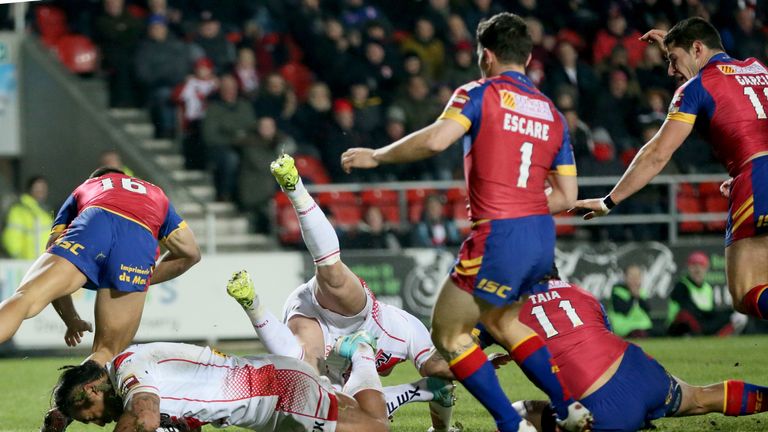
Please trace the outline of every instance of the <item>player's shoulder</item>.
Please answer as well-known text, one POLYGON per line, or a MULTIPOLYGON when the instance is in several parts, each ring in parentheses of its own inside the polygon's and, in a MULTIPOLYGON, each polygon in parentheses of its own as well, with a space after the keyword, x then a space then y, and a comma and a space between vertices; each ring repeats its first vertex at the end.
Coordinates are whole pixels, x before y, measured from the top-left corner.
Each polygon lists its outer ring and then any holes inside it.
POLYGON ((597 300, 593 294, 585 289, 573 283, 567 282, 563 280, 551 280, 549 283, 549 289, 558 293, 562 298, 566 297, 570 299, 576 299, 588 302, 597 302, 597 300))
POLYGON ((484 78, 481 79, 470 81, 456 88, 454 92, 455 96, 464 96, 468 97, 480 95, 490 84, 490 80, 484 78))

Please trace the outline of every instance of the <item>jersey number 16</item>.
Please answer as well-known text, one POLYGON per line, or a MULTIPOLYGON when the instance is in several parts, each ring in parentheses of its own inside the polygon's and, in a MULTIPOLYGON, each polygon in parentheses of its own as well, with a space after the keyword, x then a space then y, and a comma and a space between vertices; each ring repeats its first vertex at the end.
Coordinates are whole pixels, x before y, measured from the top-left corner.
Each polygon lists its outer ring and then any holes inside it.
MULTIPOLYGON (((140 194, 146 194, 147 192, 146 187, 142 183, 131 178, 122 178, 121 183, 122 188, 128 191, 140 194)), ((114 188, 114 184, 111 178, 106 178, 101 181, 103 191, 109 190, 114 188)))

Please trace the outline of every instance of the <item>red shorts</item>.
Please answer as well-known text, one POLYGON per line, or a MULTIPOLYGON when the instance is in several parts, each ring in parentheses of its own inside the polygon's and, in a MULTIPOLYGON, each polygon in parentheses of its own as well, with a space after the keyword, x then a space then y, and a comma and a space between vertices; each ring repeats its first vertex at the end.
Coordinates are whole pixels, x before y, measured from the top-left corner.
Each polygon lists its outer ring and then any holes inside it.
POLYGON ((747 164, 742 172, 735 177, 731 186, 728 221, 726 231, 726 247, 738 240, 763 234, 768 232, 768 154, 754 159, 747 164))

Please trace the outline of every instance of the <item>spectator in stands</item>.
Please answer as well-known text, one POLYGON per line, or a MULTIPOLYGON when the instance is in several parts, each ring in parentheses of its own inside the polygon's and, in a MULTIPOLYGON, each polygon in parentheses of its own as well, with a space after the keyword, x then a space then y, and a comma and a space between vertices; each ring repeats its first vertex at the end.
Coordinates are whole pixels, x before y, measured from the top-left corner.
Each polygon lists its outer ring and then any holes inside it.
POLYGON ((762 58, 765 52, 765 47, 768 42, 768 39, 765 34, 756 21, 755 10, 746 6, 740 7, 735 13, 735 25, 722 31, 722 41, 728 53, 735 58, 744 59, 751 57, 762 58))
POLYGON ((167 0, 148 0, 147 3, 149 15, 157 15, 165 17, 169 30, 178 37, 184 36, 184 32, 182 28, 183 11, 182 9, 183 3, 173 0, 171 5, 168 5, 167 0))
POLYGON ((206 168, 208 157, 202 137, 202 121, 205 115, 208 96, 216 91, 219 84, 218 79, 213 73, 214 64, 206 57, 201 57, 195 63, 194 74, 188 78, 174 89, 173 99, 180 106, 182 123, 181 128, 183 137, 182 144, 182 149, 185 160, 186 169, 202 170, 206 168))
POLYGON ((148 21, 148 37, 139 47, 135 60, 138 79, 147 90, 152 119, 155 126, 155 136, 159 138, 169 138, 174 136, 175 126, 175 109, 170 97, 173 89, 178 83, 182 82, 192 67, 192 60, 189 48, 183 43, 169 35, 165 17, 157 15, 151 15, 148 21))
POLYGON ((628 74, 623 70, 617 69, 609 73, 608 91, 599 93, 597 100, 595 119, 595 124, 607 130, 613 142, 619 151, 633 146, 633 137, 629 128, 635 122, 638 103, 637 99, 630 95, 628 74))
POLYGON ((135 54, 144 31, 142 22, 127 12, 124 7, 124 0, 104 0, 104 13, 94 20, 94 42, 99 46, 102 59, 102 67, 107 75, 109 87, 109 103, 110 107, 124 108, 137 106, 138 102, 135 97, 137 93, 135 72, 133 61, 135 54))
POLYGON ((257 65, 255 54, 251 48, 243 47, 238 50, 238 57, 233 69, 233 74, 238 82, 240 94, 248 100, 255 101, 260 86, 259 75, 256 65, 257 65))
POLYGON ((53 221, 53 214, 47 204, 48 192, 48 182, 43 176, 34 176, 28 180, 25 193, 21 195, 18 201, 11 206, 6 216, 2 237, 3 248, 11 259, 34 260, 46 250, 46 246, 53 221))
POLYGON ((532 58, 531 62, 535 61, 543 65, 548 65, 551 61, 552 50, 555 46, 555 40, 553 37, 546 35, 542 23, 538 19, 529 16, 525 19, 531 39, 533 43, 532 53, 531 51, 532 58))
POLYGON ((447 24, 448 30, 447 41, 448 47, 458 48, 460 44, 469 44, 471 49, 474 40, 473 36, 467 28, 463 18, 457 14, 451 14, 447 19, 447 24))
POLYGON ((350 85, 349 94, 349 98, 354 109, 356 130, 357 129, 366 134, 371 134, 381 129, 383 125, 383 110, 382 99, 377 96, 371 96, 369 87, 363 82, 354 82, 350 85))
POLYGON ((405 96, 400 98, 394 102, 394 105, 399 107, 404 111, 406 119, 406 131, 415 131, 431 123, 437 116, 441 107, 437 106, 433 100, 429 98, 429 87, 425 79, 420 76, 411 76, 408 81, 405 96))
POLYGON ((595 96, 601 93, 599 89, 600 85, 597 77, 589 65, 579 59, 579 55, 573 44, 566 40, 561 40, 555 49, 556 59, 546 72, 546 88, 550 95, 563 85, 568 84, 578 89, 578 98, 583 106, 579 106, 579 112, 582 117, 589 119, 593 119, 595 96))
POLYGON ((664 89, 669 92, 673 91, 675 87, 675 80, 667 75, 667 66, 663 57, 663 54, 659 46, 655 44, 646 46, 644 52, 643 59, 638 65, 635 71, 639 85, 642 89, 655 88, 664 89))
POLYGON ((636 124, 641 125, 658 122, 663 122, 666 118, 668 110, 669 100, 669 95, 664 89, 652 88, 648 88, 644 94, 644 98, 640 112, 638 115, 636 124))
POLYGON ((413 52, 421 59, 424 66, 424 72, 426 76, 433 80, 441 76, 443 70, 445 58, 445 48, 442 41, 435 37, 435 32, 433 23, 425 18, 418 18, 415 24, 413 35, 409 36, 402 42, 401 49, 405 52, 413 52))
POLYGON ((315 82, 311 86, 308 92, 308 96, 307 101, 300 105, 292 120, 293 129, 299 138, 315 150, 312 155, 320 157, 319 149, 323 147, 327 141, 330 128, 333 121, 331 95, 328 86, 322 82, 315 82))
POLYGON ((449 43, 449 26, 448 21, 451 14, 451 6, 449 0, 429 0, 427 4, 424 5, 423 9, 419 15, 423 18, 428 20, 433 24, 436 37, 440 39, 441 41, 449 43))
POLYGON ((380 208, 376 206, 370 206, 365 211, 362 222, 357 230, 348 232, 344 239, 346 243, 341 246, 345 249, 376 249, 397 250, 401 249, 400 241, 394 231, 387 226, 380 208))
POLYGON ((687 335, 728 335, 733 333, 733 326, 730 322, 731 310, 725 311, 716 309, 713 287, 705 280, 711 263, 705 251, 694 251, 687 258, 687 272, 675 285, 670 295, 669 314, 672 322, 669 328, 669 333, 674 336, 687 335))
POLYGON ((366 4, 365 0, 344 0, 344 7, 341 14, 342 21, 345 27, 352 29, 362 29, 368 21, 380 18, 382 16, 378 9, 372 5, 366 4))
POLYGON ((471 43, 467 42, 461 42, 455 46, 453 54, 453 63, 446 69, 443 80, 455 88, 467 83, 480 77, 477 71, 477 67, 474 63, 474 53, 471 43))
POLYGON ((606 29, 602 29, 598 32, 593 45, 593 61, 597 64, 608 59, 615 46, 622 45, 627 51, 628 60, 629 64, 632 68, 636 67, 642 58, 646 46, 645 42, 638 40, 641 35, 637 30, 628 28, 626 19, 617 5, 613 5, 609 11, 606 29))
POLYGON ((275 119, 271 117, 260 117, 244 138, 239 144, 241 148, 241 159, 238 190, 239 194, 238 203, 242 209, 253 214, 252 222, 257 232, 267 233, 270 225, 268 201, 274 196, 275 188, 268 162, 283 153, 293 153, 296 148, 296 143, 290 136, 278 130, 275 119))
POLYGON ((373 92, 382 96, 385 101, 391 100, 392 94, 397 87, 402 72, 397 64, 386 57, 386 50, 380 43, 374 42, 368 42, 364 47, 364 54, 365 58, 361 65, 361 69, 362 75, 366 77, 366 81, 370 88, 373 92))
POLYGON ((480 21, 484 19, 489 18, 497 13, 503 12, 502 8, 494 3, 493 0, 472 0, 470 5, 466 7, 463 15, 465 19, 466 27, 469 29, 476 29, 480 21))
POLYGON ((592 132, 588 125, 581 120, 578 111, 578 91, 575 86, 565 85, 558 88, 555 99, 556 105, 563 114, 568 124, 571 143, 573 147, 577 167, 580 169, 590 164, 593 158, 594 142, 592 138, 592 132))
POLYGON ((608 314, 614 333, 622 337, 647 337, 653 326, 649 313, 650 309, 642 292, 643 270, 639 265, 631 264, 624 269, 624 281, 614 286, 611 291, 610 304, 608 314))
POLYGON ((98 166, 104 166, 117 168, 124 172, 127 176, 134 176, 134 172, 128 167, 124 164, 120 154, 117 150, 113 149, 109 149, 101 152, 99 159, 98 166))
POLYGON ((277 73, 271 73, 265 79, 264 85, 260 90, 254 104, 254 109, 258 116, 267 116, 276 119, 280 127, 287 127, 288 123, 294 114, 297 108, 297 99, 295 94, 281 75, 277 73))
POLYGON ((411 240, 411 245, 415 247, 438 247, 455 246, 461 244, 461 237, 454 221, 445 216, 444 197, 445 196, 434 194, 429 196, 425 199, 422 219, 412 231, 411 240))
POLYGON ((370 146, 366 136, 361 133, 355 126, 355 118, 354 109, 351 103, 346 99, 337 99, 333 104, 334 123, 330 129, 328 139, 321 145, 320 150, 321 158, 333 182, 337 183, 344 182, 353 182, 361 180, 360 174, 353 173, 348 175, 344 173, 339 162, 342 153, 349 148, 354 147, 365 147, 370 146))
POLYGON ((237 195, 237 175, 240 162, 240 157, 237 149, 246 137, 256 118, 250 103, 238 97, 238 85, 236 79, 230 75, 226 75, 221 78, 219 94, 219 99, 212 101, 209 105, 202 125, 204 142, 214 166, 214 180, 218 201, 232 201, 237 195))
POLYGON ((416 53, 408 51, 404 53, 403 58, 403 68, 405 77, 405 81, 406 80, 411 77, 416 76, 425 76, 425 67, 422 59, 416 53))
POLYGON ((211 59, 215 67, 214 72, 220 74, 230 70, 235 62, 236 56, 235 48, 233 44, 227 40, 221 29, 221 22, 209 11, 203 11, 200 16, 200 21, 197 34, 193 42, 203 50, 205 56, 211 59))

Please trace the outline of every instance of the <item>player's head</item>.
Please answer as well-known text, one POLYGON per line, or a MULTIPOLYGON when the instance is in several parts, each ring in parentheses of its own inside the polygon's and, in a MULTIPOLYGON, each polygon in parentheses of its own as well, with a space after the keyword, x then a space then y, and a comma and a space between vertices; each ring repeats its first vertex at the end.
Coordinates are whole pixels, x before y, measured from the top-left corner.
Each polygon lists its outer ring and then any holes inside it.
POLYGON ((679 22, 673 26, 664 38, 664 43, 667 49, 669 65, 668 71, 669 75, 687 80, 695 76, 706 63, 712 55, 724 50, 720 34, 714 26, 702 18, 694 17, 679 22))
POLYGON ((525 20, 514 14, 506 12, 495 15, 490 18, 479 23, 476 35, 478 43, 478 64, 484 77, 498 74, 506 66, 512 66, 525 67, 530 60, 533 43, 525 20))
POLYGON ((94 423, 102 426, 118 419, 122 412, 122 401, 116 394, 110 382, 105 368, 94 361, 87 361, 77 366, 65 366, 53 393, 54 402, 57 408, 65 415, 75 420, 85 423, 94 423))
POLYGON ((118 168, 110 166, 103 166, 98 168, 90 174, 89 179, 100 177, 109 174, 114 173, 126 175, 124 171, 118 168))

